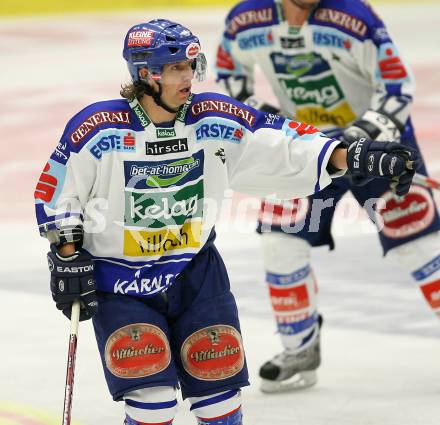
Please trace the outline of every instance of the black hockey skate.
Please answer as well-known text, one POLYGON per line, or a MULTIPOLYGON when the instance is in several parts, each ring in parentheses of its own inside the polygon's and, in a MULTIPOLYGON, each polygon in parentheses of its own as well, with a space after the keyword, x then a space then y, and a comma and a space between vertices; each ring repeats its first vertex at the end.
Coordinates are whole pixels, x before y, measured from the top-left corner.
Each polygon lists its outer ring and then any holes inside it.
POLYGON ((265 363, 260 369, 259 374, 262 379, 260 390, 263 392, 268 393, 291 391, 307 388, 316 384, 317 380, 316 370, 319 366, 321 362, 320 351, 320 339, 318 335, 309 347, 297 353, 293 353, 286 350, 265 363))

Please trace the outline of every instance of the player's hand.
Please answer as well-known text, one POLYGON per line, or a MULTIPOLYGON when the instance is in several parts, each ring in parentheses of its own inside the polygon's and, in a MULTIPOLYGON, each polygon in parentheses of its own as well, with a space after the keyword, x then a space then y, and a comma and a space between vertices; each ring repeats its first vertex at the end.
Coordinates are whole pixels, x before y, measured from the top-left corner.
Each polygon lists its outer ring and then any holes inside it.
POLYGON ((53 299, 56 303, 56 307, 61 310, 70 320, 72 304, 76 299, 80 299, 80 321, 89 319, 97 312, 98 306, 95 289, 96 285, 93 274, 94 268, 92 257, 87 253, 83 251, 77 251, 68 257, 61 256, 57 251, 56 247, 52 245, 51 250, 47 255, 49 268, 51 275, 50 285, 53 299))
POLYGON ((397 195, 402 196, 408 193, 415 172, 421 162, 418 152, 414 149, 395 142, 374 142, 361 137, 359 140, 352 142, 348 148, 347 157, 347 165, 353 179, 353 183, 359 185, 365 184, 375 178, 384 178, 391 181, 390 189, 397 195))

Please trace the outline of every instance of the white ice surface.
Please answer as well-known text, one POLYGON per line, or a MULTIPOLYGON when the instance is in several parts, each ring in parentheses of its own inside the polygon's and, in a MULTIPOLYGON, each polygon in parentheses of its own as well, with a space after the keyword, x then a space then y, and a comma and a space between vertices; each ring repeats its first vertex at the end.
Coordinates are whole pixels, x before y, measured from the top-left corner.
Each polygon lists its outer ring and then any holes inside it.
MULTIPOLYGON (((440 385, 439 379, 440 327, 437 320, 425 306, 423 299, 404 274, 390 268, 386 261, 381 261, 378 244, 373 235, 341 237, 337 239, 338 250, 332 254, 321 248, 314 251, 314 260, 320 285, 321 310, 325 318, 322 336, 323 361, 317 386, 301 393, 268 396, 259 393, 257 371, 259 366, 280 348, 262 278, 261 255, 258 249, 259 240, 256 234, 226 232, 219 235, 218 245, 229 268, 231 281, 240 309, 245 348, 247 354, 252 385, 243 391, 245 424, 357 425, 438 425, 440 385), (362 269, 368 272, 369 280, 359 275, 354 247, 372 252, 363 263, 362 269)), ((31 227, 24 225, 2 229, 3 234, 13 232, 18 241, 28 240, 25 246, 14 245, 8 255, 10 267, 1 273, 2 284, 0 317, 2 342, 0 372, 1 378, 0 399, 18 402, 60 415, 63 398, 69 324, 54 307, 48 292, 48 275, 44 259, 45 243, 36 236, 29 238, 31 227), (25 257, 34 253, 29 270, 12 252, 21 251, 25 257)), ((107 425, 121 425, 123 404, 112 402, 106 387, 90 321, 80 324, 74 395, 74 418, 84 425, 103 423, 107 425)), ((195 423, 184 402, 180 407, 175 424, 195 423)))

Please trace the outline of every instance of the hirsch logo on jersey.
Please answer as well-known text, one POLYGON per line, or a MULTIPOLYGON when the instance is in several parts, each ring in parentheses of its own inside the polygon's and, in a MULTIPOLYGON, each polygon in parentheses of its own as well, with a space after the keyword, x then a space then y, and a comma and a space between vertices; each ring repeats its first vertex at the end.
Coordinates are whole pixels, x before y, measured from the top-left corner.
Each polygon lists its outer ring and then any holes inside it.
POLYGON ((192 104, 191 111, 194 117, 196 117, 202 114, 212 112, 218 112, 227 114, 233 116, 237 117, 245 121, 252 127, 254 124, 256 118, 254 114, 247 110, 231 103, 225 101, 215 100, 207 100, 192 104))
POLYGON ((313 36, 313 43, 319 46, 334 47, 347 50, 351 50, 352 43, 349 38, 344 38, 339 35, 335 33, 330 32, 314 31, 313 36))
POLYGON ((202 225, 201 221, 189 221, 184 223, 181 227, 166 228, 156 231, 132 230, 124 230, 124 255, 129 256, 156 256, 170 253, 187 248, 199 248, 201 243, 202 225))
POLYGON ((101 159, 103 154, 114 151, 119 152, 136 152, 136 147, 135 145, 136 141, 135 136, 132 132, 126 131, 115 131, 113 128, 108 130, 102 131, 98 134, 99 137, 92 138, 87 144, 87 148, 94 157, 99 160, 101 159))
POLYGON ((201 218, 203 214, 203 181, 200 181, 194 184, 189 184, 175 191, 157 192, 138 192, 126 191, 125 196, 125 225, 152 229, 155 228, 163 228, 164 226, 183 225, 186 220, 196 218, 201 218))
POLYGON ((181 139, 174 139, 156 142, 145 142, 146 150, 146 155, 160 155, 172 153, 177 153, 184 152, 188 151, 188 146, 186 137, 181 139))
POLYGON ((281 47, 285 49, 291 49, 304 48, 305 46, 305 42, 304 37, 300 36, 296 37, 281 37, 280 39, 281 47))
POLYGON ((199 330, 188 337, 184 342, 182 346, 180 355, 185 369, 190 375, 200 380, 209 381, 214 381, 226 379, 236 375, 244 368, 244 352, 240 333, 233 326, 219 324, 199 330))
POLYGON ((202 119, 195 128, 197 142, 211 140, 221 140, 235 143, 237 144, 241 142, 244 135, 245 129, 238 125, 230 125, 233 124, 231 121, 215 119, 202 119))
POLYGON ((128 36, 128 47, 149 47, 151 44, 153 40, 154 35, 154 31, 148 30, 139 30, 131 32, 130 32, 128 36))
POLYGON ((249 50, 261 47, 273 45, 273 36, 272 31, 257 31, 247 31, 243 34, 237 37, 238 42, 240 49, 245 50, 249 50))
POLYGON ((126 111, 102 111, 96 113, 92 115, 88 118, 77 128, 73 131, 70 137, 71 141, 75 144, 80 143, 84 138, 87 135, 91 132, 97 127, 102 124, 131 124, 130 116, 130 112, 126 111))
POLYGON ((234 36, 236 33, 244 28, 254 25, 260 26, 263 24, 269 23, 273 21, 273 8, 263 8, 265 9, 252 10, 243 12, 233 17, 228 23, 227 27, 227 31, 230 36, 234 36))
POLYGON ((341 11, 333 9, 327 8, 319 8, 314 15, 314 19, 319 22, 331 23, 337 27, 340 27, 348 31, 361 37, 365 37, 367 33, 368 28, 365 22, 359 19, 341 11))

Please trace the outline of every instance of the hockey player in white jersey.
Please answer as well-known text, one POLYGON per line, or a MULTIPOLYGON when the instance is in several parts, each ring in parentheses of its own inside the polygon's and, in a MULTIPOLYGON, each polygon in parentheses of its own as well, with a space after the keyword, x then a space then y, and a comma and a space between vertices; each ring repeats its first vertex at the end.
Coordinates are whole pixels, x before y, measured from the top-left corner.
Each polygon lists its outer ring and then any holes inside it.
POLYGON ((213 93, 191 94, 193 77, 204 78, 206 64, 198 39, 187 28, 167 20, 159 19, 131 27, 125 38, 123 52, 132 80, 121 92, 122 99, 99 102, 88 106, 71 119, 42 173, 35 192, 37 218, 41 234, 51 241, 51 250, 48 254, 52 296, 58 308, 70 318, 72 300, 81 299, 81 321, 92 317, 106 381, 114 401, 124 401, 127 425, 164 425, 173 423, 177 405, 176 389, 180 386, 184 398, 188 398, 199 425, 242 425, 240 389, 249 383, 236 305, 230 290, 226 269, 215 247, 214 214, 206 209, 219 204, 227 187, 258 196, 276 192, 280 198, 307 196, 329 185, 333 177, 348 171, 360 177, 378 177, 394 180, 399 193, 407 193, 419 155, 397 143, 378 144, 360 137, 346 150, 337 139, 327 137, 311 126, 256 110, 229 97, 213 93), (92 216, 98 228, 86 228, 87 213, 98 200, 106 206, 92 216))
MULTIPOLYGON (((359 137, 380 141, 399 140, 402 145, 418 149, 409 113, 414 87, 411 73, 402 59, 383 22, 364 0, 247 0, 239 3, 229 13, 217 57, 218 80, 231 96, 265 112, 280 113, 318 127, 328 135, 350 141, 359 137), (254 65, 259 66, 277 98, 279 106, 270 105, 255 96, 254 65)), ((325 245, 334 246, 330 228, 336 205, 346 191, 350 190, 361 206, 368 206, 370 198, 382 198, 386 207, 375 211, 377 223, 384 224, 379 236, 385 254, 389 252, 411 275, 434 311, 440 314, 440 303, 435 295, 440 291, 440 221, 430 192, 422 187, 413 185, 405 198, 396 198, 385 181, 376 180, 361 187, 353 186, 357 179, 336 179, 324 190, 305 199, 295 199, 281 204, 267 201, 262 203, 258 229, 261 233, 267 281, 273 309, 284 351, 263 365, 260 370, 263 391, 270 392, 301 388, 316 383, 316 370, 320 363, 319 331, 320 319, 317 309, 317 288, 310 262, 310 247, 325 245), (315 205, 323 210, 316 216, 315 205)), ((426 174, 424 165, 418 172, 426 174)))

